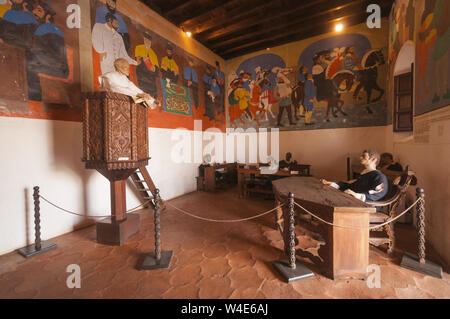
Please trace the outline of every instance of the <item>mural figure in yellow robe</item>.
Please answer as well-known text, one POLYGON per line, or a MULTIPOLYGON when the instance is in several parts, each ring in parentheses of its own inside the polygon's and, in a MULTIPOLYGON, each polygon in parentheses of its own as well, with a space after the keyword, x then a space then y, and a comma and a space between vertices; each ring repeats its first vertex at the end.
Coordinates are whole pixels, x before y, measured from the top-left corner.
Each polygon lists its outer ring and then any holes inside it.
POLYGON ((155 53, 151 47, 152 41, 152 37, 148 31, 143 34, 144 40, 144 44, 136 46, 135 51, 135 56, 138 63, 136 70, 139 85, 143 90, 147 92, 155 98, 157 98, 157 94, 156 79, 159 69, 158 59, 155 53))

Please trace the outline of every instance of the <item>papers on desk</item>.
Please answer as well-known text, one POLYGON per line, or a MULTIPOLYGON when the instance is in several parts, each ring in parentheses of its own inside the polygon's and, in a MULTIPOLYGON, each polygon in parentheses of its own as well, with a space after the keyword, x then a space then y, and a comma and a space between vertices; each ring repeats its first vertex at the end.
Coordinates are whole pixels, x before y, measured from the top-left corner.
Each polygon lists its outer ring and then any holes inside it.
POLYGON ((270 166, 265 166, 260 168, 260 174, 264 175, 265 174, 273 174, 277 172, 278 170, 277 171, 277 166, 272 167, 270 166))
POLYGON ((299 171, 290 171, 290 174, 293 175, 298 175, 299 173, 299 171))
POLYGON ((215 169, 215 171, 220 172, 224 172, 225 170, 225 168, 217 168, 219 169, 215 169))

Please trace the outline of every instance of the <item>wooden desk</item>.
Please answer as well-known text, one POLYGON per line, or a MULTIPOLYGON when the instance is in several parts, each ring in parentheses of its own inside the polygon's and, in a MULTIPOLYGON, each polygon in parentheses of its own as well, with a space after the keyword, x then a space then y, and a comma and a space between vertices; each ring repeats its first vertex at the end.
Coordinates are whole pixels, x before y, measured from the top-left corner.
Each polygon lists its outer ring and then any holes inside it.
POLYGON ((244 181, 246 176, 254 175, 255 176, 283 176, 287 177, 292 176, 310 176, 310 165, 302 164, 303 165, 298 164, 298 174, 292 174, 291 171, 282 170, 278 170, 278 171, 272 174, 262 174, 259 168, 243 168, 238 166, 237 170, 238 180, 238 185, 239 193, 240 197, 244 197, 244 181))
POLYGON ((205 191, 209 191, 212 192, 216 190, 216 178, 215 173, 217 169, 225 169, 225 171, 233 173, 236 169, 236 163, 222 163, 220 164, 214 164, 208 167, 204 167, 204 176, 205 180, 204 183, 205 191))
MULTIPOLYGON (((373 213, 377 210, 351 196, 329 186, 325 186, 317 179, 313 177, 289 177, 272 182, 277 205, 281 202, 285 204, 289 191, 295 195, 295 201, 319 217, 333 224, 357 227, 369 227, 369 213, 373 213)), ((320 258, 304 251, 297 251, 297 254, 310 258, 323 272, 327 276, 333 279, 357 278, 361 279, 366 277, 366 271, 369 261, 369 229, 353 229, 332 227, 318 220, 318 225, 312 230, 321 234, 326 243, 319 248, 318 253, 320 258)), ((277 213, 277 225, 283 233, 286 252, 289 248, 289 236, 288 223, 283 221, 289 221, 287 206, 283 206, 277 213)), ((296 213, 305 213, 301 209, 295 206, 296 213)))

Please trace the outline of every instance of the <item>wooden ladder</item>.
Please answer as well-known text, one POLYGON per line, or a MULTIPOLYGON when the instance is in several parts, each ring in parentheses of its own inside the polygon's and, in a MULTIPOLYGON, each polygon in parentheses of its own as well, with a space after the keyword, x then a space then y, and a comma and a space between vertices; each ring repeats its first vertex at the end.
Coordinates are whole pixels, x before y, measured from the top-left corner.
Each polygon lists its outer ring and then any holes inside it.
MULTIPOLYGON (((155 195, 156 186, 155 186, 151 177, 145 166, 140 167, 130 176, 139 193, 143 201, 145 202, 153 199, 155 195)), ((154 209, 154 205, 153 201, 150 201, 149 204, 154 209)), ((164 205, 164 204, 161 198, 160 203, 161 209, 164 205)))

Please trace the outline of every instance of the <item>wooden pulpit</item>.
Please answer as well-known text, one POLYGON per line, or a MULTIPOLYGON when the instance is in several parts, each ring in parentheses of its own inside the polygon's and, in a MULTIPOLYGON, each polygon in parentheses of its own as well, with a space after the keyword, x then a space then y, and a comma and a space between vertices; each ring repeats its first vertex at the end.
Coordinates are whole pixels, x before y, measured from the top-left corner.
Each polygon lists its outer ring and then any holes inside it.
POLYGON ((87 169, 95 169, 110 181, 111 211, 111 217, 97 222, 96 226, 98 243, 113 245, 121 245, 132 235, 139 231, 139 215, 126 212, 126 180, 137 168, 148 165, 148 126, 147 109, 140 104, 135 104, 129 96, 110 92, 97 92, 86 94, 83 112, 83 160, 87 169))

